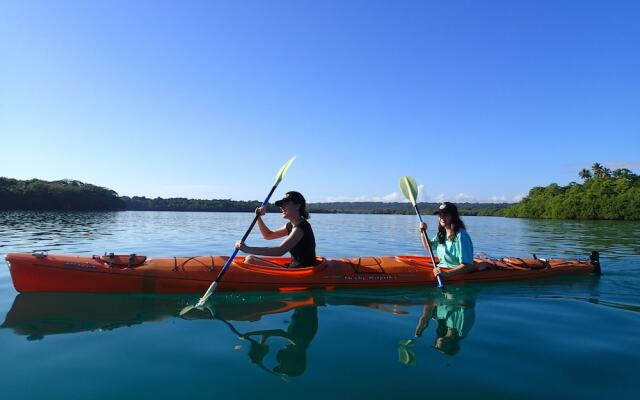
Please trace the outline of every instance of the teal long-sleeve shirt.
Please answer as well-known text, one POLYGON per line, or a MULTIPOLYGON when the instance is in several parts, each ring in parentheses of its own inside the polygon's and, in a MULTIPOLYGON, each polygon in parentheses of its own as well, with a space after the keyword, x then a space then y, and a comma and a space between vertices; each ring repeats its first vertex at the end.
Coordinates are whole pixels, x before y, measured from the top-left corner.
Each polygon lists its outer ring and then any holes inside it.
POLYGON ((438 266, 452 268, 464 263, 473 264, 473 244, 469 235, 465 229, 460 229, 453 241, 447 237, 444 244, 441 244, 438 240, 437 235, 431 239, 431 244, 436 256, 439 258, 439 262, 438 266))

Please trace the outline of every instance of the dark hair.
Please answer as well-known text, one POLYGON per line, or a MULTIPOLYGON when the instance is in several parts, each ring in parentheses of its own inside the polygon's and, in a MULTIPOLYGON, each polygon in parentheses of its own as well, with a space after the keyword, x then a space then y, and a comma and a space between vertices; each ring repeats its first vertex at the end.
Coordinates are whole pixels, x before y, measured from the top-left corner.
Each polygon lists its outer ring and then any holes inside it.
POLYGON ((450 328, 446 325, 446 319, 437 319, 438 325, 436 328, 436 335, 433 347, 437 350, 451 356, 455 355, 460 350, 460 346, 459 341, 462 339, 456 329, 453 329, 455 335, 451 336, 446 336, 450 328), (440 339, 442 344, 438 347, 436 342, 440 339))
POLYGON ((300 203, 300 208, 299 210, 300 214, 304 219, 308 219, 310 218, 310 214, 309 213, 306 209, 306 203, 302 203, 301 205, 300 203))
MULTIPOLYGON (((452 219, 451 224, 452 234, 449 238, 452 242, 455 238, 460 229, 466 229, 464 222, 461 219, 457 211, 457 208, 453 207, 447 214, 451 215, 452 219)), ((439 243, 444 244, 446 240, 446 229, 438 223, 438 231, 437 236, 439 243)))
POLYGON ((290 201, 294 203, 299 205, 299 212, 301 216, 305 219, 309 219, 311 217, 306 209, 306 201, 303 195, 298 192, 292 191, 288 192, 287 192, 285 197, 288 197, 290 201))
POLYGON ((294 344, 289 344, 277 353, 276 358, 279 364, 273 368, 273 371, 280 374, 284 374, 288 376, 300 376, 305 372, 306 366, 306 353, 304 349, 294 344))
MULTIPOLYGON (((453 356, 458 353, 460 349, 460 345, 459 343, 460 339, 457 334, 454 336, 446 336, 440 337, 441 341, 441 346, 435 348, 450 356, 453 356)), ((439 338, 436 338, 436 342, 437 340, 439 338)))

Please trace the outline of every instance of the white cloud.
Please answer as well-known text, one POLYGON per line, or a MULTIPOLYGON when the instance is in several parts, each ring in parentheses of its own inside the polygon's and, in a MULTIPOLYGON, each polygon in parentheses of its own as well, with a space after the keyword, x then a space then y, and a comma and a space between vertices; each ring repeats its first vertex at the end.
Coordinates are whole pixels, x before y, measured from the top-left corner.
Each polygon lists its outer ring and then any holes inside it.
POLYGON ((427 200, 427 194, 424 188, 424 186, 423 184, 419 184, 418 187, 418 192, 417 201, 420 202, 426 202, 427 200))
POLYGON ((507 200, 506 196, 503 196, 493 195, 489 197, 488 196, 487 202, 492 203, 502 203, 507 202, 507 200))
POLYGON ((353 197, 345 196, 331 196, 324 201, 329 202, 401 202, 405 200, 404 196, 397 192, 393 192, 383 196, 367 196, 365 195, 353 197))
MULTIPOLYGON (((429 197, 424 190, 424 185, 419 185, 418 200, 420 202, 441 203, 445 201, 451 201, 455 203, 475 203, 479 202, 486 203, 515 203, 521 201, 525 196, 525 194, 519 194, 510 198, 504 195, 492 195, 486 198, 480 199, 477 196, 461 192, 451 196, 444 193, 439 193, 429 197)), ((394 192, 381 196, 370 196, 364 195, 351 197, 347 196, 332 196, 325 199, 324 202, 406 202, 404 195, 399 192, 394 192)))
POLYGON ((454 196, 454 200, 457 202, 475 202, 477 201, 475 196, 463 193, 459 193, 454 196))
MULTIPOLYGON (((397 192, 393 192, 382 196, 368 196, 364 195, 352 197, 346 196, 332 196, 328 197, 323 201, 330 202, 402 202, 407 201, 401 193, 397 192)), ((418 197, 420 198, 422 185, 421 187, 420 185, 418 197)))
POLYGON ((404 200, 404 196, 399 194, 398 192, 394 192, 392 193, 382 197, 381 199, 377 198, 373 198, 376 199, 373 201, 393 202, 399 202, 404 200))
POLYGON ((439 193, 431 198, 431 202, 440 203, 444 202, 446 198, 446 195, 443 193, 439 193))
POLYGON ((330 202, 328 203, 335 202, 348 202, 355 201, 353 197, 341 196, 330 196, 326 198, 325 202, 330 202))

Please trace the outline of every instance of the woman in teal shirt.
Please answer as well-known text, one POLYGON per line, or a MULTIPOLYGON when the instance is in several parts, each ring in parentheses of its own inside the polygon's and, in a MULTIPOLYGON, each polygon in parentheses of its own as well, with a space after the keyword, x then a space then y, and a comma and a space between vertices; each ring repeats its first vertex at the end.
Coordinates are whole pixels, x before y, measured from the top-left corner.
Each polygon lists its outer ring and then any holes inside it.
MULTIPOLYGON (((469 235, 466 231, 465 226, 458 213, 457 207, 453 203, 445 202, 439 206, 438 212, 433 213, 438 215, 438 233, 431 241, 431 245, 439 259, 439 265, 433 270, 434 276, 439 274, 443 277, 456 275, 475 270, 473 262, 473 244, 469 235)), ((419 229, 426 232, 427 224, 423 222, 420 224, 419 229)), ((420 235, 424 246, 428 248, 425 235, 420 235)))

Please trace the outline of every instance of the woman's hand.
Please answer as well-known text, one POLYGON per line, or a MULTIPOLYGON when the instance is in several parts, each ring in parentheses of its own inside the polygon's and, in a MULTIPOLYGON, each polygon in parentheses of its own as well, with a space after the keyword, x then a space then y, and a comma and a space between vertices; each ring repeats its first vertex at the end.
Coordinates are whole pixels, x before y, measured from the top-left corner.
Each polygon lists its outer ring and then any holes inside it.
POLYGON ((439 267, 434 267, 433 272, 434 276, 437 276, 442 274, 442 276, 443 276, 442 272, 439 267))
POLYGON ((421 222, 419 225, 419 230, 422 231, 426 232, 427 228, 427 224, 425 222, 421 222))
POLYGON ((237 241, 235 244, 235 248, 241 251, 246 252, 246 250, 247 246, 245 245, 243 241, 237 241))
POLYGON ((266 214, 266 206, 263 206, 256 208, 255 211, 254 211, 257 216, 262 216, 266 214))

